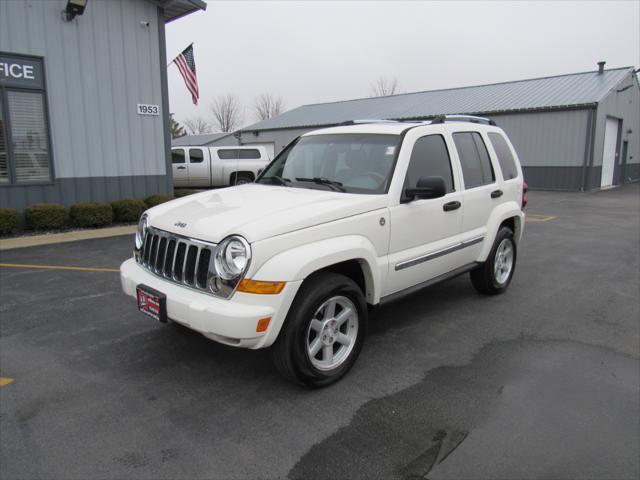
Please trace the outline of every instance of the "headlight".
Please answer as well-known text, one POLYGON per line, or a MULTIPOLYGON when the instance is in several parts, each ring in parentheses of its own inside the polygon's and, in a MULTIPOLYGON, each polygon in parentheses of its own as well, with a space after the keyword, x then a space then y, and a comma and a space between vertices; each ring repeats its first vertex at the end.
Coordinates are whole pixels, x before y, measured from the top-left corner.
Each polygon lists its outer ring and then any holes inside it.
POLYGON ((237 236, 232 236, 226 238, 219 244, 214 257, 215 268, 218 276, 225 280, 231 280, 236 279, 245 273, 250 261, 251 255, 250 247, 248 243, 244 238, 237 236))
POLYGON ((140 219, 137 228, 135 239, 135 245, 138 250, 142 249, 146 232, 148 222, 148 218, 146 214, 143 214, 140 219))

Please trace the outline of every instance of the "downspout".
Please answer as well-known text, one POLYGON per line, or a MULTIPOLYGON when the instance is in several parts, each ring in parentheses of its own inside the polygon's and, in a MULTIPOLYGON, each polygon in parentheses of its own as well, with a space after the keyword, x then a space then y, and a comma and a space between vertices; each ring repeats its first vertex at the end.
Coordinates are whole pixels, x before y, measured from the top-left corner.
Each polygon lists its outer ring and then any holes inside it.
POLYGON ((586 139, 581 182, 581 191, 584 192, 589 190, 588 185, 590 181, 590 168, 593 164, 593 153, 595 138, 595 131, 597 112, 597 106, 589 110, 587 125, 586 139))

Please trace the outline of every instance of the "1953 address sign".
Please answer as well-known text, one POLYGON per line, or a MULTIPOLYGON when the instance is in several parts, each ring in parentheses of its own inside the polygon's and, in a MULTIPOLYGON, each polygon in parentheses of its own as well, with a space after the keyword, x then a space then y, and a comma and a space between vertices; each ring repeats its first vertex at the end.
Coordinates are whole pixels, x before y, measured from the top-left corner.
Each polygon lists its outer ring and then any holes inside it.
POLYGON ((140 115, 148 115, 159 116, 160 114, 160 109, 158 105, 146 104, 137 104, 137 113, 140 115))

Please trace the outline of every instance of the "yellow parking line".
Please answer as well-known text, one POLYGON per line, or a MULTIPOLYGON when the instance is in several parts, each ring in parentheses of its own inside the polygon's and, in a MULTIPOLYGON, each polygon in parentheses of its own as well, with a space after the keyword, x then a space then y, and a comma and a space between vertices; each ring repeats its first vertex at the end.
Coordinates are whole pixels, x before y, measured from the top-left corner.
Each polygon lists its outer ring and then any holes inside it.
POLYGON ((528 214, 526 217, 526 221, 529 222, 545 222, 559 218, 556 216, 546 215, 534 214, 528 214))
POLYGON ((65 270, 82 271, 110 272, 119 272, 119 269, 107 268, 88 267, 66 266, 39 265, 25 264, 0 263, 0 267, 16 268, 35 269, 65 270))
POLYGON ((5 377, 0 377, 0 387, 6 386, 14 381, 14 379, 5 377))

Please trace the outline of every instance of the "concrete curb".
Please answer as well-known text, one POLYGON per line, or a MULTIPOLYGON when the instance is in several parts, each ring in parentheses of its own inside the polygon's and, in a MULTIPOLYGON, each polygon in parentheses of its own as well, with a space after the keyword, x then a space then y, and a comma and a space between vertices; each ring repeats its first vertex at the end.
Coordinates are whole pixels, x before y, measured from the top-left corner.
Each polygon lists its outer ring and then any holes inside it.
POLYGON ((134 234, 136 230, 136 225, 131 225, 89 230, 83 230, 61 233, 20 237, 0 240, 0 251, 14 249, 53 244, 92 239, 104 238, 116 236, 134 234))

